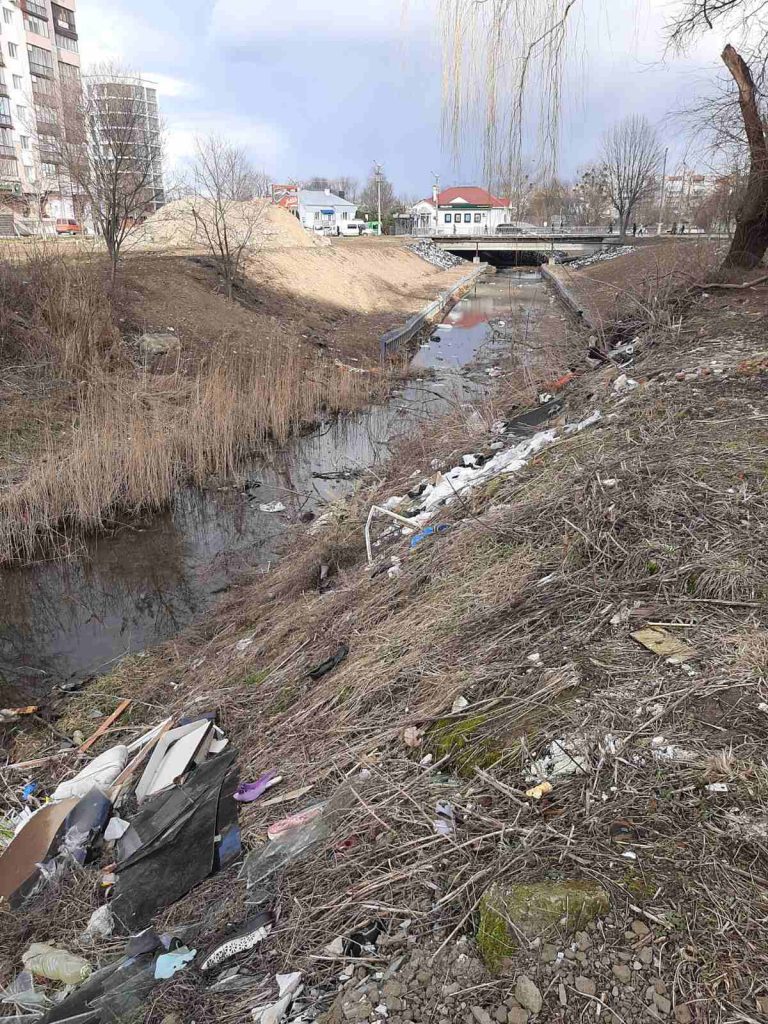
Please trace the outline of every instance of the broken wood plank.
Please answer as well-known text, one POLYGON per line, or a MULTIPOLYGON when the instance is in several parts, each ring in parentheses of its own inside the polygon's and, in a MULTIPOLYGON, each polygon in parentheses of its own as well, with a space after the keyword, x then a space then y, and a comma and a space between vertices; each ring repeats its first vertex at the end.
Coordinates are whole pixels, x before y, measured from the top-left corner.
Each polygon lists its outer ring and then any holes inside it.
POLYGON ((116 710, 103 721, 94 732, 78 749, 78 753, 86 753, 96 742, 109 728, 127 709, 133 703, 129 698, 121 701, 116 710))

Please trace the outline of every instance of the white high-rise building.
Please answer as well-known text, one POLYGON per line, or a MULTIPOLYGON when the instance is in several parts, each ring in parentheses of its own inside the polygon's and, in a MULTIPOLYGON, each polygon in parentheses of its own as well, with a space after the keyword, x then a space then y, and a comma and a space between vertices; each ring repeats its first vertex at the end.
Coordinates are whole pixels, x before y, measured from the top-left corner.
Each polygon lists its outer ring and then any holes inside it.
POLYGON ((60 130, 61 89, 80 85, 80 62, 75 17, 75 0, 0 0, 0 207, 26 217, 72 218, 75 214, 71 189, 57 160, 57 138, 60 130))

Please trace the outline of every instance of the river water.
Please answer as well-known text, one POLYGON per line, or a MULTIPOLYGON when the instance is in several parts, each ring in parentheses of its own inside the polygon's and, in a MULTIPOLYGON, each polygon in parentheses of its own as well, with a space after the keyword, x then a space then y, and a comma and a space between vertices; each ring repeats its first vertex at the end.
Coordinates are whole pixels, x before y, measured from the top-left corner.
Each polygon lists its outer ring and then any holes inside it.
POLYGON ((246 486, 182 490, 171 509, 144 522, 129 522, 110 535, 87 538, 79 556, 66 561, 49 561, 0 573, 0 707, 44 695, 51 687, 104 673, 125 655, 170 638, 199 618, 244 570, 275 563, 286 527, 303 513, 320 513, 328 502, 351 493, 360 475, 386 462, 392 442, 457 403, 480 397, 489 389, 488 369, 500 352, 487 321, 503 320, 525 333, 532 317, 552 302, 538 273, 503 271, 478 283, 453 309, 412 359, 413 370, 433 369, 434 379, 415 380, 393 393, 387 402, 325 424, 243 469, 246 486), (262 512, 259 506, 277 502, 286 505, 285 513, 262 512))

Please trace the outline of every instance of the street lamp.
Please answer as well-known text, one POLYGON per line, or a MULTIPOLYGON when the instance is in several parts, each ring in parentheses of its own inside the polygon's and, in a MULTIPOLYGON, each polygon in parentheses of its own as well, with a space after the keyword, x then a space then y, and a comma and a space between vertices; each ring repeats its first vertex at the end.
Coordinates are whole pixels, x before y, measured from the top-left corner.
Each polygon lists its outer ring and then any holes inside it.
POLYGON ((383 177, 383 173, 382 166, 374 161, 374 177, 377 187, 378 224, 378 229, 377 234, 380 236, 382 232, 382 219, 381 196, 381 192, 383 177))

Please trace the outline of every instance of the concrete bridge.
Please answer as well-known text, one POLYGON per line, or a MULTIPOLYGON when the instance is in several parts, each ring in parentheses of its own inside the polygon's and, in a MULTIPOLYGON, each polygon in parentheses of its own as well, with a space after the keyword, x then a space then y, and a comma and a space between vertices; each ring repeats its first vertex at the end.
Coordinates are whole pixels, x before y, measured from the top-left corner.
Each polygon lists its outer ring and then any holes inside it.
POLYGON ((619 236, 566 230, 562 231, 531 233, 499 234, 486 236, 470 235, 437 235, 430 237, 433 243, 443 249, 468 259, 474 258, 497 265, 528 265, 545 263, 556 255, 576 258, 618 245, 619 236))

